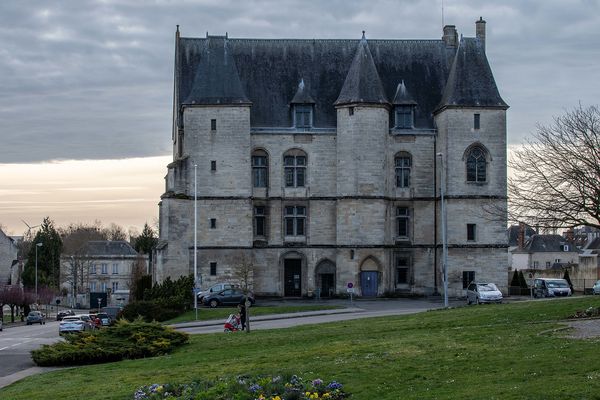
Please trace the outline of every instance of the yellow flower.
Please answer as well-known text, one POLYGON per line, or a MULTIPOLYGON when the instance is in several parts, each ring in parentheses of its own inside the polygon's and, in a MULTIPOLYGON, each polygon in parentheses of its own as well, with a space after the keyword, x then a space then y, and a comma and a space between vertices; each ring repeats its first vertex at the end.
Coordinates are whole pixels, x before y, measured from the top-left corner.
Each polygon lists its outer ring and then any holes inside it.
POLYGON ((331 396, 329 392, 325 392, 322 397, 322 399, 327 399, 331 397, 331 396))
POLYGON ((276 395, 278 396, 273 397, 273 399, 271 400, 281 400, 280 396, 276 395))

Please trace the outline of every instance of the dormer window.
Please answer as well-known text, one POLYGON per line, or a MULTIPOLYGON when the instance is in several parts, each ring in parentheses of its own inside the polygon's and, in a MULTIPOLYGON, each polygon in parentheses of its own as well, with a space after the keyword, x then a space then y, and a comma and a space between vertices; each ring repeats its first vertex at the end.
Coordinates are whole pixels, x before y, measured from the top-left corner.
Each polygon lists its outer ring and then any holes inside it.
POLYGON ((395 127, 401 129, 411 129, 414 127, 413 114, 413 106, 402 106, 396 106, 395 117, 395 127))
POLYGON ((300 105, 298 104, 294 106, 294 126, 297 128, 312 128, 312 105, 300 105))

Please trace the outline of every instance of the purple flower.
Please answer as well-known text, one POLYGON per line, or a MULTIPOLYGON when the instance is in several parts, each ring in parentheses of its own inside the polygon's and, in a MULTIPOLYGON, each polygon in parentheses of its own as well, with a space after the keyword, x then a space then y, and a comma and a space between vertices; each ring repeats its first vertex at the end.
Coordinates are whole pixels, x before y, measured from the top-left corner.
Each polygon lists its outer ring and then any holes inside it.
POLYGON ((316 379, 312 381, 312 385, 315 387, 319 386, 323 384, 323 381, 320 379, 316 379))
POLYGON ((252 392, 256 392, 260 390, 262 390, 262 388, 261 386, 257 384, 253 384, 253 385, 249 387, 249 391, 252 392))
POLYGON ((332 381, 327 387, 327 389, 334 390, 341 389, 343 385, 335 381, 332 381))

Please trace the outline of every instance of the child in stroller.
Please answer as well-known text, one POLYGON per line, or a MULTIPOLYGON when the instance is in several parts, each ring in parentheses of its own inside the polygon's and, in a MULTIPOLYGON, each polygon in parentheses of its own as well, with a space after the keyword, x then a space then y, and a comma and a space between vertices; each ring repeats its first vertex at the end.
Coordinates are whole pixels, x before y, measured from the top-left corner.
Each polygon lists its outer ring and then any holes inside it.
POLYGON ((226 321, 224 325, 224 332, 229 333, 227 332, 232 332, 237 331, 241 329, 241 325, 240 316, 236 314, 230 314, 226 321))

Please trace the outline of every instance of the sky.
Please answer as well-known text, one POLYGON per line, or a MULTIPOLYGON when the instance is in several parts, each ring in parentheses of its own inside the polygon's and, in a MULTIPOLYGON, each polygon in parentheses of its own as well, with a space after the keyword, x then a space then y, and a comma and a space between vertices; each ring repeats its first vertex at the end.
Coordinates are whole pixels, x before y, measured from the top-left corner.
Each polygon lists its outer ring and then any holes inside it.
POLYGON ((481 15, 487 22, 486 52, 502 97, 508 104, 508 147, 521 145, 535 130, 537 123, 551 125, 553 117, 579 106, 597 105, 600 88, 600 0, 477 0, 334 0, 326 1, 294 0, 231 1, 227 0, 46 0, 0 1, 0 225, 8 234, 19 235, 48 216, 59 226, 100 221, 106 226, 113 222, 128 230, 139 231, 146 222, 155 226, 167 165, 171 160, 171 130, 173 81, 174 35, 178 24, 183 37, 203 37, 208 34, 245 38, 360 38, 364 29, 367 39, 440 39, 443 24, 455 25, 460 35, 475 36, 475 22, 481 15))

